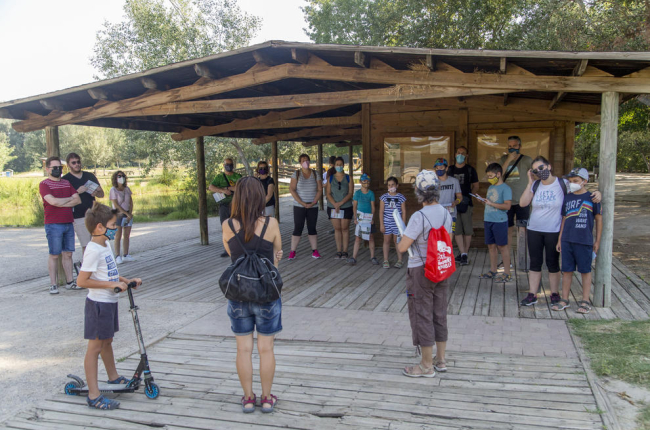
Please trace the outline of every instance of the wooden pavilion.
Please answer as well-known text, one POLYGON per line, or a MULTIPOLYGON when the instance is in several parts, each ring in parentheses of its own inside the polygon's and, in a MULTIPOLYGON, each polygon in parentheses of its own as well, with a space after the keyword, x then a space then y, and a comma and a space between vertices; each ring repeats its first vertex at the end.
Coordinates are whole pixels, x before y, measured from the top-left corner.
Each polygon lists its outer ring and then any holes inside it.
MULTIPOLYGON (((401 180, 400 193, 412 194, 410 183, 419 169, 432 168, 435 157, 451 158, 460 144, 469 148, 470 162, 481 174, 484 166, 504 154, 508 135, 517 134, 523 139, 523 154, 547 156, 558 175, 572 168, 576 123, 588 122, 601 123, 600 188, 603 194, 604 231, 598 260, 594 304, 609 307, 610 301, 618 111, 619 103, 639 94, 650 93, 650 52, 572 52, 457 50, 313 44, 271 41, 253 46, 63 90, 0 104, 0 117, 18 120, 12 127, 21 133, 46 128, 48 155, 58 154, 57 126, 70 124, 172 133, 173 140, 196 139, 202 244, 208 244, 204 136, 223 136, 251 138, 255 144, 273 144, 273 167, 277 169, 277 141, 295 141, 319 148, 319 166, 322 166, 322 144, 361 145, 364 171, 371 176, 371 189, 381 190, 386 176, 398 176, 401 180)), ((483 218, 479 209, 475 213, 477 222, 483 218)))

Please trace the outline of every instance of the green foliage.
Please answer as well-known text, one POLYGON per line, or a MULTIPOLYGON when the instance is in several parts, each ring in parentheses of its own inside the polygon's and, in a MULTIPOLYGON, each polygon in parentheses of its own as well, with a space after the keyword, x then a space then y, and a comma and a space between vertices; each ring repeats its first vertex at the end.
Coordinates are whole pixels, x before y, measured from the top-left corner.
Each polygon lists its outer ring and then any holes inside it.
POLYGON ((5 166, 11 161, 17 157, 12 155, 14 150, 9 144, 8 136, 4 133, 0 131, 0 171, 4 171, 5 166))

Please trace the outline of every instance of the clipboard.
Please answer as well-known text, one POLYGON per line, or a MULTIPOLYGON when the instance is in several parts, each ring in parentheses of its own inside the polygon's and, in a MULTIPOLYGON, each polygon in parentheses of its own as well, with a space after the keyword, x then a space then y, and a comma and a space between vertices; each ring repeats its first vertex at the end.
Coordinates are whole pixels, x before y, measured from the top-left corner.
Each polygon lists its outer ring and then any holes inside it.
MULTIPOLYGON (((394 209, 393 214, 393 218, 400 234, 403 237, 406 227, 399 213, 398 209, 394 209)), ((414 255, 412 250, 409 246, 408 251, 409 257, 413 257, 414 255)))

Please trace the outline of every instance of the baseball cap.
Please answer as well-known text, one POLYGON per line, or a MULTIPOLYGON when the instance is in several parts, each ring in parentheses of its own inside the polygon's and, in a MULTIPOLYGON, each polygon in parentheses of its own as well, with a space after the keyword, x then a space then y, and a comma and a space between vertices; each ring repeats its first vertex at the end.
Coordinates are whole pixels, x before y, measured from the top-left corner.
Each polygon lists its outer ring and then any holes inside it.
POLYGON ((365 173, 363 173, 360 178, 360 181, 370 181, 370 177, 365 173))
POLYGON ((444 158, 439 158, 435 160, 434 168, 441 165, 448 167, 448 163, 446 159, 444 158))
POLYGON ((429 170, 422 170, 416 177, 415 184, 418 189, 424 191, 432 187, 437 187, 440 182, 437 175, 433 171, 429 170))
POLYGON ((575 177, 579 177, 583 179, 588 181, 589 179, 589 174, 586 168, 574 168, 565 176, 568 178, 575 177))

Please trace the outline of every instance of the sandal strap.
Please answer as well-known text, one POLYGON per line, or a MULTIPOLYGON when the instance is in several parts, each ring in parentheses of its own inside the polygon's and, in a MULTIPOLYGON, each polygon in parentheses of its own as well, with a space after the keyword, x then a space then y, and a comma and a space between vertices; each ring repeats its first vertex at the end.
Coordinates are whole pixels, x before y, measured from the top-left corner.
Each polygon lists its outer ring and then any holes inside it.
POLYGON ((591 309, 591 305, 589 301, 582 300, 577 302, 579 308, 591 309))
POLYGON ((278 400, 278 399, 275 395, 271 394, 270 393, 269 397, 264 397, 261 401, 262 404, 265 403, 271 404, 273 407, 278 400))
POLYGON ((241 400, 242 404, 242 406, 244 406, 248 404, 255 404, 256 402, 256 396, 254 393, 253 396, 248 398, 247 400, 245 396, 243 396, 241 400))
POLYGON ((104 410, 111 410, 116 408, 119 406, 119 402, 115 400, 107 398, 101 395, 93 400, 88 399, 88 405, 94 408, 104 410))

